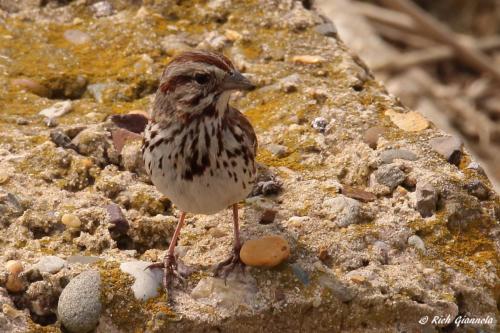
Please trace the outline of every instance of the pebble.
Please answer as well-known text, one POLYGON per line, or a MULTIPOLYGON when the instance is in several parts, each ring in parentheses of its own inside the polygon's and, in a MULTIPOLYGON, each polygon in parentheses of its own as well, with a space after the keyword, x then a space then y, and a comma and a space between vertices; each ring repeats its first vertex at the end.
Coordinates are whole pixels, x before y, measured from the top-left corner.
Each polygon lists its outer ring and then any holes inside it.
POLYGON ((484 175, 485 174, 484 170, 478 162, 472 161, 472 163, 471 161, 467 167, 467 169, 475 170, 484 175))
POLYGON ((450 163, 458 166, 460 162, 462 155, 462 143, 460 139, 456 137, 450 136, 440 137, 432 139, 429 141, 431 148, 443 157, 450 163))
POLYGON ((363 136, 363 140, 370 148, 375 149, 377 148, 379 138, 383 135, 386 131, 384 127, 376 126, 370 128, 366 130, 363 136))
POLYGON ((322 133, 324 132, 328 123, 326 119, 322 117, 318 117, 314 119, 311 124, 313 128, 322 133))
POLYGON ((50 97, 51 93, 51 91, 46 87, 42 84, 34 80, 27 78, 18 78, 12 80, 12 85, 41 97, 50 97))
POLYGON ((5 183, 10 179, 10 175, 7 173, 3 171, 0 171, 0 184, 4 184, 5 183))
POLYGON ((423 241, 420 237, 416 235, 413 235, 408 238, 408 245, 409 245, 423 252, 426 250, 425 245, 423 241))
POLYGON ((320 24, 315 27, 315 30, 319 33, 325 36, 330 37, 336 37, 337 35, 337 30, 335 26, 332 22, 328 22, 326 23, 320 24))
POLYGON ((275 144, 271 144, 267 146, 267 149, 275 156, 279 158, 283 158, 289 155, 289 152, 288 147, 281 145, 275 144))
POLYGON ((408 150, 402 149, 390 149, 384 151, 379 154, 379 156, 383 164, 388 164, 393 163, 394 160, 399 159, 411 161, 414 161, 418 159, 417 155, 414 153, 408 150))
POLYGON ((116 150, 120 153, 125 145, 128 141, 141 140, 142 140, 142 136, 141 135, 122 128, 117 128, 119 129, 116 129, 111 132, 112 136, 112 141, 114 146, 116 150))
POLYGON ((222 308, 233 311, 242 308, 252 308, 255 302, 256 294, 258 290, 254 278, 247 274, 244 278, 244 280, 235 278, 234 274, 230 274, 226 280, 212 277, 202 278, 191 292, 191 297, 196 300, 202 303, 209 304, 218 308, 222 308))
POLYGON ((71 30, 66 30, 63 35, 66 40, 71 43, 78 45, 84 44, 90 42, 90 36, 86 33, 82 31, 78 30, 70 29, 71 30))
POLYGON ((399 113, 392 110, 387 110, 385 113, 397 127, 405 131, 414 132, 421 131, 428 128, 430 124, 420 113, 413 111, 405 113, 399 113))
POLYGON ((130 113, 123 115, 113 115, 111 118, 112 122, 120 128, 122 128, 134 133, 138 133, 138 134, 143 132, 149 120, 148 117, 141 113, 130 113))
POLYGON ((280 191, 281 187, 281 184, 276 181, 272 180, 270 181, 258 182, 257 187, 261 189, 261 190, 257 192, 261 192, 264 196, 276 194, 280 191))
POLYGON ((98 17, 102 17, 109 16, 113 14, 113 8, 111 4, 107 1, 100 1, 91 5, 91 9, 93 10, 95 16, 98 17))
POLYGON ((323 206, 327 209, 328 213, 334 216, 336 223, 339 227, 346 227, 352 224, 357 224, 367 222, 371 219, 369 215, 364 212, 361 204, 356 200, 347 197, 342 195, 336 197, 327 199, 323 201, 323 206))
POLYGON ((350 302, 356 295, 354 291, 349 287, 345 285, 340 281, 334 278, 324 274, 322 274, 318 279, 318 283, 323 286, 329 289, 332 293, 334 297, 345 303, 350 302))
POLYGON ((141 151, 142 143, 142 137, 141 140, 136 140, 128 142, 124 146, 121 151, 121 164, 124 168, 126 170, 137 174, 141 174, 145 175, 147 174, 144 162, 142 155, 142 149, 141 151))
POLYGON ((325 262, 326 261, 331 257, 326 246, 321 246, 319 249, 317 254, 318 258, 321 262, 325 262))
POLYGON ((111 87, 112 86, 108 83, 97 83, 93 84, 89 84, 87 87, 87 90, 90 95, 94 98, 96 102, 101 103, 105 102, 104 96, 105 96, 104 92, 105 92, 107 88, 111 87))
POLYGON ((126 234, 129 229, 129 224, 120 207, 116 204, 110 204, 106 206, 106 209, 109 217, 109 221, 111 225, 110 229, 117 232, 121 234, 126 234))
POLYGON ((21 262, 17 260, 11 260, 6 262, 5 267, 8 273, 7 281, 5 285, 6 289, 11 292, 21 292, 24 288, 24 284, 20 274, 23 270, 23 266, 21 262))
POLYGON ((290 254, 290 247, 288 241, 282 237, 277 235, 270 235, 257 239, 249 240, 244 243, 240 252, 241 259, 246 265, 253 266, 273 267, 279 264, 288 258, 290 254))
POLYGON ((64 214, 61 219, 61 222, 69 228, 78 229, 81 227, 81 221, 79 217, 73 214, 64 214))
POLYGON ((86 333, 92 331, 98 324, 101 312, 102 306, 100 299, 101 279, 100 272, 93 270, 83 272, 71 280, 61 293, 58 303, 57 309, 58 317, 66 329, 72 333, 86 333))
POLYGON ((383 185, 387 186, 392 191, 405 180, 406 176, 404 172, 396 165, 390 164, 386 164, 388 165, 383 165, 376 170, 372 175, 376 182, 383 185))
POLYGON ((55 143, 58 147, 61 147, 65 149, 72 149, 76 151, 77 151, 77 147, 71 142, 71 138, 63 131, 59 129, 55 129, 50 132, 50 137, 51 141, 55 143))
POLYGON ((235 42, 233 41, 241 40, 243 37, 243 35, 238 32, 234 30, 226 29, 224 35, 229 41, 235 42))
POLYGON ((427 182, 418 182, 416 188, 416 206, 417 210, 420 214, 424 218, 432 216, 435 212, 437 208, 438 194, 433 185, 427 182))
POLYGON ((294 274, 299 280, 302 284, 307 285, 310 283, 310 278, 308 273, 297 263, 294 263, 290 265, 290 266, 294 274))
POLYGON ((76 255, 72 255, 74 256, 69 256, 67 259, 67 263, 70 264, 80 264, 85 265, 94 263, 99 261, 101 258, 93 256, 88 256, 76 255))
POLYGON ((480 200, 488 200, 490 197, 490 189, 479 180, 476 179, 465 184, 465 188, 468 192, 470 194, 474 196, 480 200))
POLYGON ((50 126, 55 123, 55 119, 69 112, 73 109, 72 102, 68 100, 69 101, 64 101, 58 102, 54 104, 51 107, 43 109, 38 113, 46 117, 46 123, 48 127, 52 127, 54 126, 50 126))
POLYGON ((49 273, 53 274, 58 272, 66 265, 66 261, 56 256, 42 256, 34 266, 34 268, 38 269, 41 273, 49 273))
POLYGON ((145 269, 153 263, 142 261, 133 261, 120 264, 120 270, 133 276, 135 280, 131 288, 136 299, 144 301, 155 297, 159 294, 158 290, 161 290, 162 286, 163 270, 159 269, 145 269))
POLYGON ((344 185, 342 188, 341 193, 346 196, 363 202, 370 202, 376 200, 377 196, 374 194, 370 192, 364 191, 364 190, 344 185))
POLYGON ((291 93, 297 91, 301 80, 299 75, 295 73, 295 74, 290 75, 280 79, 279 84, 281 90, 287 93, 291 93))
POLYGON ((458 193, 454 193, 452 196, 445 199, 445 206, 448 217, 447 225, 450 230, 461 232, 471 224, 482 220, 482 212, 481 205, 478 199, 469 195, 458 193))
POLYGON ((298 56, 293 56, 292 59, 293 62, 299 64, 316 64, 323 63, 327 60, 325 58, 321 56, 311 55, 296 55, 298 56))
POLYGON ((270 224, 274 222, 277 212, 276 210, 270 209, 265 209, 261 215, 259 222, 261 224, 270 224))
POLYGON ((24 213, 25 209, 16 195, 12 193, 4 191, 0 189, 0 224, 9 225, 12 223, 13 218, 21 216, 24 213))

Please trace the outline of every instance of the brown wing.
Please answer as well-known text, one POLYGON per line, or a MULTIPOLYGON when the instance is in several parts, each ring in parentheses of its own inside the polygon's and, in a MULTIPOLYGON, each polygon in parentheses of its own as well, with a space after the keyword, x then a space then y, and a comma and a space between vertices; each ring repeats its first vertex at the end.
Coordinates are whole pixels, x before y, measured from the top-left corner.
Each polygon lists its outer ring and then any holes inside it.
POLYGON ((234 108, 230 106, 229 109, 229 117, 239 125, 245 134, 246 136, 250 141, 253 147, 253 151, 255 157, 257 153, 258 144, 256 135, 254 130, 250 122, 241 112, 234 108))

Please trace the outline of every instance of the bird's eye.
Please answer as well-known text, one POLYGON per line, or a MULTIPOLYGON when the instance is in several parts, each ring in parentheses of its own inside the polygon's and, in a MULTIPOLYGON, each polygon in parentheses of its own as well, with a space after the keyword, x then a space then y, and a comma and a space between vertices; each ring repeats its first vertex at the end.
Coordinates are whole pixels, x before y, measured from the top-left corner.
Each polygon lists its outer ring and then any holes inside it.
POLYGON ((195 81, 199 84, 204 84, 208 82, 209 80, 209 75, 204 73, 196 73, 194 77, 195 81))

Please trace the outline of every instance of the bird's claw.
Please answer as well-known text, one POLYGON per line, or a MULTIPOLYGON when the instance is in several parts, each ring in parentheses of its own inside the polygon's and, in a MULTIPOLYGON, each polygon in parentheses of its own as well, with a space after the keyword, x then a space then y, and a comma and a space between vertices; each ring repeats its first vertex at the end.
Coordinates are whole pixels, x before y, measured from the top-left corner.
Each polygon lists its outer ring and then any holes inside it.
POLYGON ((168 254, 164 256, 163 262, 151 264, 145 268, 148 269, 160 268, 164 270, 163 281, 163 286, 167 292, 167 297, 170 301, 172 299, 171 297, 173 290, 173 283, 175 278, 183 284, 185 284, 186 280, 184 276, 178 270, 177 260, 173 254, 168 254))
POLYGON ((224 278, 225 283, 228 275, 238 266, 243 274, 246 273, 244 269, 245 265, 240 258, 240 254, 241 246, 234 246, 232 255, 229 258, 219 263, 216 267, 214 271, 214 277, 224 278))

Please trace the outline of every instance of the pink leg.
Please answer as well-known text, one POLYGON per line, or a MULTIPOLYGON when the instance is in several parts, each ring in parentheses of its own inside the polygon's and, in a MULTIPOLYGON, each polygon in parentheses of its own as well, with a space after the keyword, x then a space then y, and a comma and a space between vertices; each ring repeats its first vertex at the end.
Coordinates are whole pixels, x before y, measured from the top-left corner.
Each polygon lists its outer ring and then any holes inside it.
POLYGON ((241 247, 239 231, 239 227, 238 208, 238 204, 234 204, 232 208, 233 212, 233 223, 234 243, 234 248, 236 248, 240 249, 241 247))
POLYGON ((182 228, 183 227, 186 213, 185 212, 181 212, 180 218, 173 235, 168 249, 162 263, 153 264, 147 267, 147 269, 158 268, 163 268, 164 272, 163 281, 163 285, 168 293, 168 297, 170 297, 172 290, 172 284, 174 276, 182 281, 185 279, 177 272, 177 264, 176 259, 174 253, 176 244, 182 228))
POLYGON ((222 276, 225 280, 229 274, 236 266, 240 266, 243 272, 244 264, 240 259, 241 244, 239 232, 238 207, 237 203, 232 206, 233 210, 233 224, 234 228, 233 230, 234 234, 233 249, 232 254, 229 258, 222 262, 218 264, 214 272, 215 277, 222 276))

